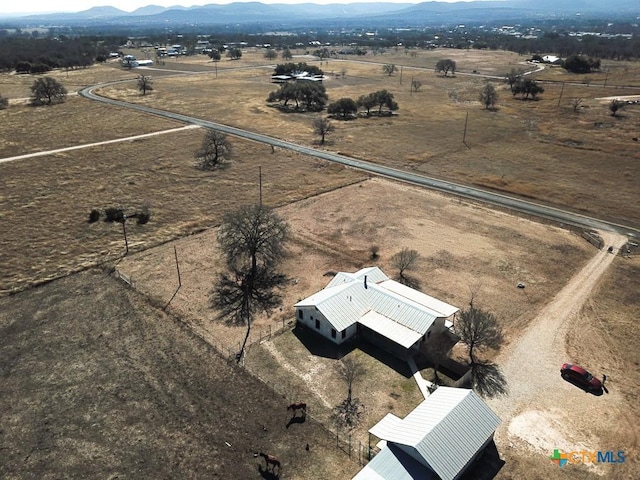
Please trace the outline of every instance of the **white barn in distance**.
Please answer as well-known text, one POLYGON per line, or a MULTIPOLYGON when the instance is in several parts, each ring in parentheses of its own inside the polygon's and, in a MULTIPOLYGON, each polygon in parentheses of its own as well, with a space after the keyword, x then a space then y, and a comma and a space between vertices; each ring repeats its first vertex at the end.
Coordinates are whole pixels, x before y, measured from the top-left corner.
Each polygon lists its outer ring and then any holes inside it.
POLYGON ((377 267, 367 267, 354 273, 338 272, 324 289, 295 304, 297 322, 314 331, 338 345, 351 339, 356 335, 403 359, 408 358, 421 351, 427 352, 430 336, 449 330, 452 325, 450 318, 460 309, 390 279, 377 267))

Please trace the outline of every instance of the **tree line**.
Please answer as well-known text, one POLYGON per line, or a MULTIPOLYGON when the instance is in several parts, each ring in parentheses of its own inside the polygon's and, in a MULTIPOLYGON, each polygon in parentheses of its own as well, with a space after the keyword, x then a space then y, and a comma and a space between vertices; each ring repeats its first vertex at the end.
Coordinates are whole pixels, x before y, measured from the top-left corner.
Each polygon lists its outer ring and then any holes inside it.
POLYGON ((87 67, 97 62, 106 61, 110 52, 118 48, 117 44, 112 44, 115 40, 103 39, 99 41, 88 37, 70 38, 46 38, 0 37, 0 71, 7 72, 14 70, 18 73, 43 73, 58 68, 65 68, 70 69, 87 67))

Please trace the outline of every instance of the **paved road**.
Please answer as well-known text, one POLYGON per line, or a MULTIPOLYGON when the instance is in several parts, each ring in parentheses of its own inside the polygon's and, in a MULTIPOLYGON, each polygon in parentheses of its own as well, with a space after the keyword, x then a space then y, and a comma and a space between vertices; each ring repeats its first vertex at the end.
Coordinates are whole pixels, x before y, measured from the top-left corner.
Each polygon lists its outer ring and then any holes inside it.
POLYGON ((491 192, 480 189, 384 166, 363 160, 359 160, 322 150, 296 144, 265 135, 185 115, 99 96, 93 92, 97 88, 125 82, 131 82, 132 79, 86 87, 78 92, 86 98, 117 106, 171 119, 205 128, 214 129, 232 135, 277 147, 290 150, 368 172, 373 174, 466 198, 508 208, 519 212, 554 221, 565 225, 597 230, 612 231, 638 239, 640 235, 640 230, 627 226, 608 222, 591 217, 491 192))

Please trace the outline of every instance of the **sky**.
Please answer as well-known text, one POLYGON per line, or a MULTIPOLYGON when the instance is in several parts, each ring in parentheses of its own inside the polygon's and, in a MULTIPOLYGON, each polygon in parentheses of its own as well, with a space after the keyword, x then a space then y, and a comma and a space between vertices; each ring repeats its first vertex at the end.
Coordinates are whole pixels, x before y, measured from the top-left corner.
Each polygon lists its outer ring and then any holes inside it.
MULTIPOLYGON (((138 8, 150 5, 157 5, 167 7, 178 5, 187 7, 197 5, 232 3, 234 0, 111 0, 61 0, 57 2, 51 2, 51 0, 21 0, 17 1, 7 0, 2 0, 0 7, 0 18, 5 14, 27 13, 25 14, 60 12, 79 12, 97 6, 112 6, 128 12, 134 11, 138 8)), ((256 0, 262 3, 275 3, 286 4, 309 3, 324 4, 337 3, 342 4, 351 3, 372 2, 377 0, 256 0)), ((420 3, 425 0, 378 0, 396 3, 420 3)), ((437 0, 442 2, 467 1, 465 0, 437 0)))

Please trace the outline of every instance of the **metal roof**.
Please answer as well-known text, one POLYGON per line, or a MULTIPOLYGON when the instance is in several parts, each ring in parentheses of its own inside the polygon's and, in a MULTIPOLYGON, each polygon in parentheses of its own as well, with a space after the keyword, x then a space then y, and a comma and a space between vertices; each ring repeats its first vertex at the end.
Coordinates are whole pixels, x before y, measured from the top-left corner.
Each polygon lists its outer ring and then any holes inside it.
POLYGON ((414 480, 418 479, 423 480, 436 480, 437 478, 434 472, 430 471, 417 461, 397 447, 393 445, 389 445, 380 451, 352 480, 414 480))
POLYGON ((368 310, 365 289, 357 282, 351 282, 324 289, 296 304, 295 307, 305 307, 315 306, 331 324, 336 331, 340 332, 358 321, 361 316, 368 310))
POLYGON ((364 278, 366 275, 368 285, 371 284, 382 282, 389 279, 382 271, 379 267, 366 267, 354 273, 342 272, 338 272, 325 288, 325 289, 340 284, 350 282, 357 280, 361 281, 364 285, 364 278))
POLYGON ((410 329, 391 319, 372 310, 368 312, 359 319, 358 322, 383 336, 408 349, 418 341, 423 335, 410 329))
POLYGON ((407 298, 437 313, 437 316, 447 318, 459 311, 459 308, 437 299, 393 280, 385 280, 378 285, 390 291, 407 298))
POLYGON ((406 298, 396 294, 386 289, 380 285, 373 285, 366 290, 369 290, 369 304, 371 309, 393 320, 399 324, 404 326, 424 335, 438 317, 438 314, 406 298))
POLYGON ((388 445, 394 443, 414 448, 419 456, 416 460, 423 460, 443 480, 449 480, 454 478, 492 435, 500 423, 500 419, 472 390, 444 387, 440 387, 402 420, 392 414, 388 414, 368 432, 379 438, 386 440, 388 445))
POLYGON ((415 338, 409 346, 413 345, 421 335, 425 334, 437 318, 445 316, 441 311, 445 313, 456 311, 456 308, 390 280, 378 267, 367 267, 354 273, 338 272, 324 289, 297 303, 294 307, 316 307, 327 319, 337 331, 341 331, 359 321, 370 312, 374 312, 394 323, 398 328, 398 332, 393 332, 394 325, 376 317, 370 317, 363 322, 369 321, 369 327, 397 343, 406 347, 408 341, 415 338), (438 312, 425 304, 438 306, 438 312), (411 336, 405 329, 409 329, 417 333, 411 336))

